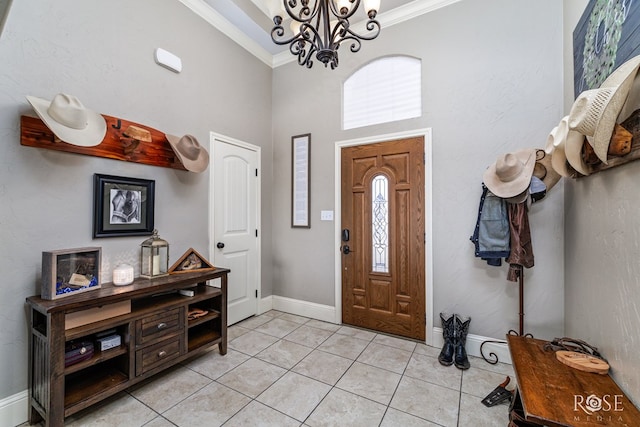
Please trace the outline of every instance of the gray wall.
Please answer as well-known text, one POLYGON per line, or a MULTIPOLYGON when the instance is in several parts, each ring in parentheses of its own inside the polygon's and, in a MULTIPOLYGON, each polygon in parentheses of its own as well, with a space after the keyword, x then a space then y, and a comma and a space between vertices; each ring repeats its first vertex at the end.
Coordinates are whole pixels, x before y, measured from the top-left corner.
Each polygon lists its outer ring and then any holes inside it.
MULTIPOLYGON (((640 404, 640 324, 640 221, 637 216, 640 203, 637 184, 640 173, 640 163, 635 162, 578 180, 567 180, 565 186, 565 263, 566 267, 565 288, 565 311, 566 335, 584 340, 598 347, 611 366, 611 372, 615 380, 636 404, 640 404)), ((587 4, 587 0, 574 0, 566 2, 565 38, 571 37, 571 33, 587 4)), ((569 108, 573 101, 573 76, 566 75, 566 104, 569 108)), ((567 58, 571 58, 572 46, 565 53, 567 58)))
MULTIPOLYGON (((208 255, 209 172, 197 174, 169 169, 25 147, 19 144, 19 117, 34 114, 25 98, 28 94, 50 99, 59 91, 74 94, 88 107, 102 113, 135 121, 175 135, 194 134, 204 146, 209 147, 209 130, 263 146, 263 176, 270 176, 271 140, 271 69, 248 53, 175 0, 104 1, 42 0, 23 0, 13 3, 0 43, 0 269, 3 273, 0 300, 0 399, 25 390, 27 386, 27 316, 24 302, 26 297, 40 292, 41 252, 45 250, 91 246, 102 246, 104 280, 111 280, 111 269, 120 261, 136 262, 143 237, 92 239, 92 179, 94 172, 156 180, 156 225, 162 237, 169 241, 172 263, 190 247, 208 255), (155 47, 164 48, 183 58, 183 71, 178 75, 156 65, 152 57, 155 47)), ((263 233, 263 294, 270 294, 270 241, 263 233)), ((263 222, 268 225, 271 221, 269 178, 263 178, 263 222)))
MULTIPOLYGON (((274 247, 274 294, 334 306, 334 223, 319 221, 320 210, 334 209, 334 145, 336 141, 427 127, 433 128, 433 236, 434 320, 443 309, 472 316, 471 333, 503 339, 508 329, 518 329, 518 286, 506 280, 507 267, 495 268, 475 259, 469 238, 475 225, 483 172, 500 154, 522 148, 544 147, 549 130, 559 121, 563 109, 562 62, 562 3, 552 0, 467 0, 383 30, 376 40, 364 43, 360 53, 350 54, 344 46, 340 51, 340 66, 335 70, 326 69, 318 61, 310 71, 291 63, 274 70, 273 89, 274 165, 273 204, 282 210, 273 219, 274 247), (423 114, 421 118, 345 131, 340 128, 342 82, 360 66, 378 57, 393 54, 410 55, 422 59, 423 81, 423 114), (311 230, 290 228, 291 157, 290 136, 307 132, 312 133, 311 190, 311 230)), ((563 188, 557 185, 542 202, 533 206, 530 215, 536 266, 525 271, 526 330, 541 338, 552 338, 563 333, 563 188)))

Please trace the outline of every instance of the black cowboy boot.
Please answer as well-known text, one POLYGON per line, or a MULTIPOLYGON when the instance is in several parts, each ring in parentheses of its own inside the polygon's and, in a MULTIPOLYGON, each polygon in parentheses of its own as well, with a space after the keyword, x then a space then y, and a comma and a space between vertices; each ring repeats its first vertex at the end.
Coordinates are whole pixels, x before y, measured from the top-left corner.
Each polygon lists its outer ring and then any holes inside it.
POLYGON ((456 314, 454 315, 456 332, 454 356, 454 362, 456 367, 464 370, 468 369, 470 365, 465 348, 467 334, 468 334, 471 318, 469 317, 462 317, 456 314))
POLYGON ((442 324, 444 343, 443 347, 438 358, 440 363, 445 366, 450 366, 453 362, 455 343, 455 316, 452 314, 444 313, 440 313, 440 316, 442 324))

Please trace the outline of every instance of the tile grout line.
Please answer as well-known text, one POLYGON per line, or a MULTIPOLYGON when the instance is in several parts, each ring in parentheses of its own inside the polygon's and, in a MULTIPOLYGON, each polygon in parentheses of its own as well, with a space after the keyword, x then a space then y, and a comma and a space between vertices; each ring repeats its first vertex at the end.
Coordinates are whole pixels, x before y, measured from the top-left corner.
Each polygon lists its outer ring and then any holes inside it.
MULTIPOLYGON (((341 327, 350 327, 347 325, 339 325, 337 330, 320 328, 308 324, 311 319, 299 324, 292 330, 282 337, 271 335, 256 329, 282 316, 274 316, 265 322, 251 328, 247 328, 238 323, 238 327, 243 329, 248 332, 252 331, 267 335, 277 339, 278 340, 253 355, 246 354, 239 350, 235 349, 233 350, 248 355, 248 359, 221 375, 220 378, 248 361, 254 359, 286 370, 283 374, 257 396, 255 398, 249 396, 250 402, 245 405, 227 419, 223 424, 227 423, 253 401, 265 406, 297 422, 301 421, 277 409, 263 403, 257 400, 262 394, 288 373, 292 373, 331 386, 327 392, 318 403, 314 406, 301 424, 307 422, 309 418, 326 399, 329 394, 336 389, 349 393, 366 400, 384 406, 384 410, 379 425, 383 422, 391 406, 391 403, 398 390, 400 384, 404 378, 413 378, 406 375, 410 362, 415 355, 424 355, 430 358, 435 357, 428 353, 424 353, 418 352, 420 342, 415 342, 407 363, 404 366, 401 373, 359 361, 361 364, 384 370, 401 376, 394 389, 389 401, 386 405, 366 397, 343 389, 337 386, 340 381, 355 364, 372 343, 382 346, 394 348, 399 348, 387 343, 375 341, 378 336, 387 336, 393 338, 403 339, 402 338, 373 332, 373 336, 366 340, 367 344, 353 359, 329 352, 320 348, 324 343, 333 337, 337 336, 362 339, 353 334, 340 333, 341 327), (299 364, 314 351, 322 352, 347 359, 350 361, 348 366, 336 381, 332 384, 328 384, 322 381, 294 371, 299 364), (270 361, 266 360, 260 359, 258 355, 282 340, 308 348, 311 351, 290 367, 285 368, 270 361), (310 328, 320 331, 331 332, 328 336, 312 347, 286 338, 305 325, 310 328)), ((457 424, 458 426, 460 421, 463 374, 461 374, 458 392, 457 424)), ((410 413, 404 411, 398 410, 399 412, 439 425, 439 424, 410 413)), ((238 338, 245 333, 234 338, 238 338)), ((231 387, 224 386, 233 390, 231 387)), ((426 381, 431 384, 437 384, 426 381)))
MULTIPOLYGON (((346 358, 352 361, 349 366, 345 370, 340 377, 333 385, 329 384, 331 388, 311 411, 302 423, 303 425, 318 407, 334 389, 337 389, 354 395, 385 407, 385 410, 380 421, 381 424, 384 418, 390 407, 391 402, 401 382, 404 377, 409 363, 413 354, 417 354, 416 351, 418 343, 414 346, 409 359, 403 369, 402 373, 400 373, 383 368, 363 362, 358 362, 358 359, 366 350, 372 343, 382 346, 396 348, 392 346, 384 343, 375 342, 376 337, 380 336, 384 336, 401 339, 397 337, 384 334, 374 333, 372 337, 365 341, 368 341, 367 345, 362 349, 354 359, 346 358), (336 386, 342 378, 346 375, 347 371, 354 366, 356 362, 379 369, 380 369, 396 374, 400 376, 400 378, 388 403, 389 404, 381 404, 381 403, 366 397, 350 392, 350 391, 342 389, 336 386)), ((313 349, 311 351, 320 351, 327 352, 320 349, 321 345, 332 337, 336 335, 346 337, 361 339, 354 335, 344 334, 339 332, 341 328, 334 331, 325 339, 314 347, 308 347, 313 349)), ((312 380, 322 382, 314 378, 298 373, 292 370, 302 361, 300 361, 286 371, 295 373, 293 374, 301 375, 312 380)), ((259 354, 276 343, 271 344, 271 345, 257 353, 255 356, 249 356, 254 357, 267 363, 273 364, 273 363, 257 358, 258 353, 259 354)), ((270 321, 270 320, 257 326, 254 329, 244 328, 256 332, 263 333, 265 332, 257 331, 256 329, 264 325, 270 321)), ((422 419, 429 422, 434 422, 403 411, 399 410, 398 411, 414 417, 422 419)), ((286 339, 286 337, 305 324, 309 322, 307 321, 294 330, 289 333, 283 337, 278 340, 286 339)), ((264 405, 272 409, 282 413, 282 412, 278 410, 267 405, 264 405)), ((328 354, 332 354, 339 357, 345 357, 338 355, 329 352, 328 354)), ((308 326, 315 329, 322 330, 321 328, 315 328, 312 326, 308 326)), ((293 417, 283 413, 283 414, 291 418, 293 417)), ((286 374, 285 372, 279 379, 286 374)), ((289 341, 297 344, 299 344, 293 341, 289 341)), ((353 328, 359 330, 359 328, 353 328)), ((282 367, 274 364, 276 366, 282 367)), ((343 325, 342 327, 347 325, 343 325)))

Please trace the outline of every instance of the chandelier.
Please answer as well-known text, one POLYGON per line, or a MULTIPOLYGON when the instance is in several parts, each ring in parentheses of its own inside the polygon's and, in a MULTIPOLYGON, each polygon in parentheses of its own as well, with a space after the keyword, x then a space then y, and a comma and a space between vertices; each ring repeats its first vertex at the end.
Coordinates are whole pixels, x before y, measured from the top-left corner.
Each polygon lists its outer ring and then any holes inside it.
POLYGON ((297 57, 298 64, 311 68, 313 64, 313 55, 326 66, 330 64, 331 68, 335 69, 338 65, 338 49, 343 42, 350 44, 350 52, 359 52, 361 45, 361 40, 374 40, 380 33, 380 23, 375 19, 380 5, 380 0, 283 0, 284 5, 284 10, 292 20, 291 24, 292 36, 285 35, 285 31, 281 14, 274 16, 273 21, 275 25, 271 32, 272 40, 279 45, 289 45, 290 52, 297 57), (363 2, 365 11, 368 18, 365 25, 366 34, 358 34, 351 27, 350 19, 357 11, 361 2, 363 2))

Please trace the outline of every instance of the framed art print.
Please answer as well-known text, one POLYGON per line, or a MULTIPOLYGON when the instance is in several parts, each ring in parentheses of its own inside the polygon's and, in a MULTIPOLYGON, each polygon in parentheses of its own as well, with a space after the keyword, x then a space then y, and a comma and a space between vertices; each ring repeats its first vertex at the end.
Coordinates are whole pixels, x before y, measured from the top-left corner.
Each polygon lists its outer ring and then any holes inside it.
POLYGON ((304 134, 292 137, 292 223, 291 227, 310 228, 310 220, 309 216, 310 206, 310 144, 311 134, 304 134))
POLYGON ((154 228, 154 203, 155 181, 151 180, 94 174, 94 209, 93 238, 105 237, 151 235, 154 228))

